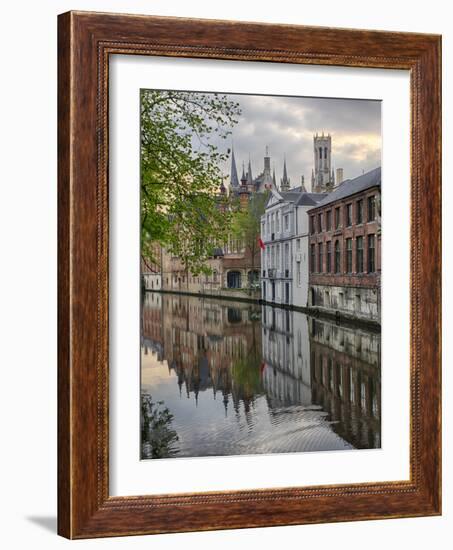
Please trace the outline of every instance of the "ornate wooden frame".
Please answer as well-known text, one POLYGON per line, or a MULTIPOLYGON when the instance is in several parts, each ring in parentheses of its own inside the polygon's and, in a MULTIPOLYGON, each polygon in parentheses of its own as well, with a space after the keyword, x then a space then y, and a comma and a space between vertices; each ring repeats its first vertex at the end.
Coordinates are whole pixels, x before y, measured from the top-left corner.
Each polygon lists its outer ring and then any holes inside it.
POLYGON ((69 539, 123 535, 434 515, 441 514, 441 313, 441 37, 433 35, 202 20, 79 12, 70 12, 59 16, 58 191, 59 272, 58 419, 58 532, 69 539), (411 375, 411 440, 409 481, 151 496, 110 497, 108 487, 108 83, 110 54, 131 54, 366 67, 410 70, 411 90, 411 375))

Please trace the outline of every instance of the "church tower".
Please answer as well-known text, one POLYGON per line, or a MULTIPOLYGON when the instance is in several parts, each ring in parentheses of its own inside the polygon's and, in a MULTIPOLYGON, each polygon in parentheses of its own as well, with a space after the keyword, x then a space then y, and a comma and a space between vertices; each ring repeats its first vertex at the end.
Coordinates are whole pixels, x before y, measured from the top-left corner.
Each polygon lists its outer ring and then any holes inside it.
POLYGON ((269 148, 270 147, 266 146, 265 151, 264 162, 263 181, 263 185, 264 189, 272 189, 273 185, 273 180, 271 172, 270 157, 269 152, 269 148))
POLYGON ((314 137, 314 173, 312 173, 312 192, 328 192, 332 190, 334 186, 333 169, 332 170, 331 155, 332 147, 330 133, 325 137, 323 132, 320 137, 317 133, 314 137))

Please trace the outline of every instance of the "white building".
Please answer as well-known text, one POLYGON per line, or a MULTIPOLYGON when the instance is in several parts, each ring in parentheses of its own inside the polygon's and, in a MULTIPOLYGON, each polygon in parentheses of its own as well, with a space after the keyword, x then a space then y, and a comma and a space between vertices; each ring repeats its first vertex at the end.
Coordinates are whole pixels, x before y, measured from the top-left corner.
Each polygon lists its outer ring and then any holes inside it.
POLYGON ((285 191, 279 191, 273 188, 266 204, 265 212, 261 219, 261 239, 264 245, 261 255, 261 281, 262 299, 266 302, 306 307, 308 292, 308 245, 309 231, 307 210, 313 207, 327 195, 323 193, 307 193, 303 186, 285 191))
POLYGON ((162 280, 161 273, 155 272, 147 271, 142 273, 144 284, 145 290, 151 290, 149 291, 157 290, 161 290, 162 286, 162 280))

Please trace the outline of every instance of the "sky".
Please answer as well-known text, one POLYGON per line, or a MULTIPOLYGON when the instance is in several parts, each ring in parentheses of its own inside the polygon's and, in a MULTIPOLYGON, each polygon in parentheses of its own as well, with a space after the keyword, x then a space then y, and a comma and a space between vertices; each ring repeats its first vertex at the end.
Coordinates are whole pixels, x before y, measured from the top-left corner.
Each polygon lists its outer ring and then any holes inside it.
MULTIPOLYGON (((227 146, 233 145, 235 154, 239 179, 242 172, 242 162, 247 166, 250 155, 253 178, 262 172, 265 147, 268 146, 271 159, 271 167, 275 166, 277 184, 280 185, 283 169, 283 161, 286 154, 287 169, 292 188, 300 185, 301 175, 305 176, 306 187, 309 192, 313 162, 313 134, 332 134, 332 168, 344 168, 344 179, 353 178, 376 167, 381 164, 381 102, 368 100, 241 95, 227 94, 230 99, 239 102, 242 112, 237 125, 233 129, 232 138, 227 146)), ((229 174, 231 162, 222 169, 229 174)))

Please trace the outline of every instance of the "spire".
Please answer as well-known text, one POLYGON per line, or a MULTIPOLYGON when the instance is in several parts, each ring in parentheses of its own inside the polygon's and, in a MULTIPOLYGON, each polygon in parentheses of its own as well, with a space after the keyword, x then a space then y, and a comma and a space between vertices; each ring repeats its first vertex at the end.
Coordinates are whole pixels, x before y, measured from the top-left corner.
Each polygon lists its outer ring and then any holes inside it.
POLYGON ((242 171, 241 182, 244 186, 246 184, 247 180, 247 178, 245 172, 245 166, 243 162, 242 167, 243 168, 242 171))
POLYGON ((286 160, 286 156, 285 154, 284 161, 283 173, 283 177, 281 180, 281 190, 284 191, 288 191, 290 188, 290 180, 289 180, 287 175, 286 160))
POLYGON ((275 168, 275 164, 273 167, 273 174, 272 178, 274 187, 276 188, 276 183, 275 168))
POLYGON ((235 157, 234 153, 234 149, 232 147, 231 167, 230 185, 233 187, 239 187, 239 182, 237 172, 235 157))
POLYGON ((251 164, 250 155, 249 156, 248 166, 247 175, 247 184, 251 186, 253 185, 253 180, 251 164))
POLYGON ((301 178, 301 192, 307 192, 306 188, 305 187, 305 182, 304 175, 302 175, 301 178))

